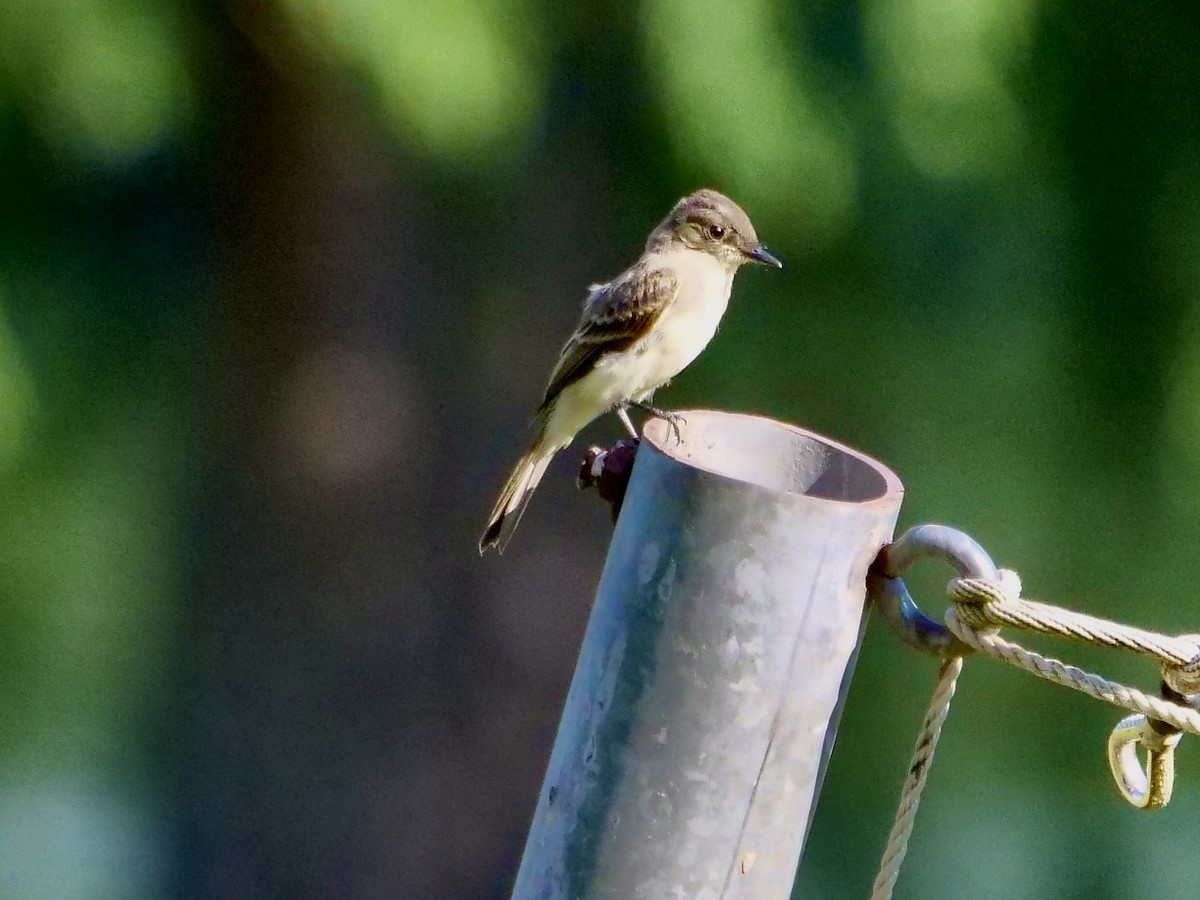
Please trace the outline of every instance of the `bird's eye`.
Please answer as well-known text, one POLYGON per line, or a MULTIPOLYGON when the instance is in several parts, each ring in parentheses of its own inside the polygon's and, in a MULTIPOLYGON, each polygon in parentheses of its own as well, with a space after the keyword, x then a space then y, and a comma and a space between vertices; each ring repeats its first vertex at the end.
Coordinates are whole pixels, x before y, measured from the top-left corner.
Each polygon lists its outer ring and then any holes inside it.
POLYGON ((707 231, 708 237, 715 241, 719 241, 723 239, 726 233, 726 229, 721 224, 712 224, 708 226, 707 231))

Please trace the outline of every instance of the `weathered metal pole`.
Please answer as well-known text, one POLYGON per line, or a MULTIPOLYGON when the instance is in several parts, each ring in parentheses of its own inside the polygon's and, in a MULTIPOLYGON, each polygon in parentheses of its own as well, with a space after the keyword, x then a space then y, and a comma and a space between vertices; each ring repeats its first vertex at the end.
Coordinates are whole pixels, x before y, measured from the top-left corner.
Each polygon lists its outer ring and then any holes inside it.
POLYGON ((679 446, 659 419, 649 424, 634 465, 516 882, 514 900, 580 900, 654 898, 786 900, 791 890, 861 632, 867 568, 894 529, 903 489, 889 469, 849 448, 791 426, 762 418, 707 411, 687 411, 679 446))

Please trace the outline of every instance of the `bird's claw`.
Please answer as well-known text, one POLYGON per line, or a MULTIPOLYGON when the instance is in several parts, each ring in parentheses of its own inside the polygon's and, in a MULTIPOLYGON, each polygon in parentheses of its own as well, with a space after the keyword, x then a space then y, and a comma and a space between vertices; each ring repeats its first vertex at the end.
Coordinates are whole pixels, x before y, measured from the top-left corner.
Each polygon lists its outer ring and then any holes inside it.
POLYGON ((682 444, 680 426, 686 424, 686 419, 682 416, 676 413, 668 413, 665 415, 659 415, 658 417, 664 419, 667 423, 669 431, 673 436, 677 445, 682 444))
POLYGON ((668 411, 651 406, 643 406, 642 409, 649 414, 666 422, 668 426, 669 432, 674 438, 677 445, 682 443, 680 425, 686 425, 686 418, 678 413, 668 411))

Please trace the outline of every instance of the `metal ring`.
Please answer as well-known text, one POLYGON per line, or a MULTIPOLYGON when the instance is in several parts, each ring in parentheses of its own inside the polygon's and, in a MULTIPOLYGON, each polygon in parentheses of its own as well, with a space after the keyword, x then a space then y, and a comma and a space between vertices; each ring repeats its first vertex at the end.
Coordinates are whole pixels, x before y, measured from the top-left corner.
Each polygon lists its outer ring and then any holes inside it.
POLYGON ((971 648, 958 639, 945 625, 925 615, 913 600, 900 576, 919 559, 934 558, 947 562, 963 577, 998 580, 999 572, 990 557, 977 542, 963 532, 945 526, 927 524, 911 528, 898 539, 882 548, 868 571, 867 582, 867 595, 902 641, 917 650, 942 657, 964 655, 971 652, 971 648))
POLYGON ((1154 810, 1160 809, 1170 801, 1174 782, 1174 750, 1183 734, 1179 731, 1161 735, 1153 729, 1153 723, 1142 715, 1134 715, 1121 720, 1114 729, 1108 740, 1108 754, 1111 771, 1121 794, 1130 803, 1139 809, 1154 810), (1144 767, 1138 757, 1138 744, 1146 748, 1146 762, 1144 767))
POLYGON ((884 575, 890 577, 900 577, 917 560, 930 557, 943 560, 955 568, 960 577, 999 580, 999 572, 989 555, 973 538, 961 531, 942 525, 927 524, 912 527, 898 539, 882 549, 875 560, 884 575))

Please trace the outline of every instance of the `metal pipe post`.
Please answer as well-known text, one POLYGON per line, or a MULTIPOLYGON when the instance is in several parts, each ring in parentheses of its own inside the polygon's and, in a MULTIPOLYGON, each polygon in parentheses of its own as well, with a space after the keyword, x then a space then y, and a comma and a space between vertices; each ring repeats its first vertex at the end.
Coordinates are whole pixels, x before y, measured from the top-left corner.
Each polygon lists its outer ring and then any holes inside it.
POLYGON ((616 900, 678 898, 785 900, 791 891, 862 630, 866 569, 893 532, 903 488, 891 471, 853 450, 792 426, 757 417, 696 410, 686 412, 679 445, 661 419, 649 424, 636 458, 512 896, 517 900, 616 900))

